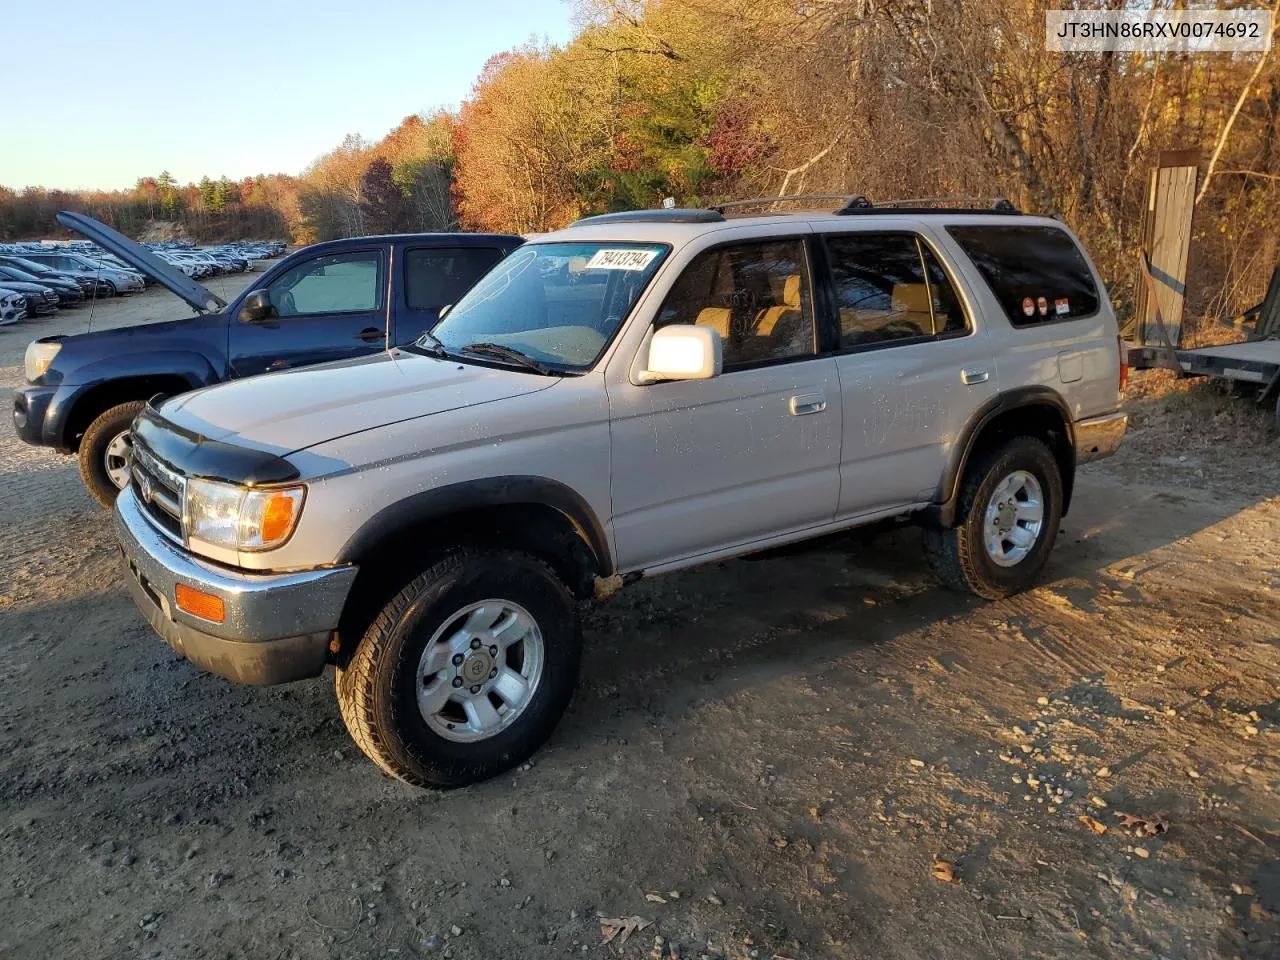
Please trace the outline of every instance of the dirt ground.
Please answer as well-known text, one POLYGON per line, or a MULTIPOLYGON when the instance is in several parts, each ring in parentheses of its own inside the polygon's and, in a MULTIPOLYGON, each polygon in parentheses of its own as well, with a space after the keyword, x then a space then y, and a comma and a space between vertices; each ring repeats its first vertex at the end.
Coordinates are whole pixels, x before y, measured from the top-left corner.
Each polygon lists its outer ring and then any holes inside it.
MULTIPOLYGON (((941 590, 925 571, 918 534, 903 529, 768 559, 732 562, 638 584, 588 610, 582 689, 567 717, 528 769, 449 794, 415 790, 384 777, 346 739, 327 678, 266 691, 239 687, 191 668, 150 633, 125 593, 107 517, 82 490, 72 460, 0 437, 0 957, 509 958, 591 957, 840 958, 1277 957, 1280 953, 1280 471, 1271 419, 1201 386, 1163 385, 1151 374, 1133 392, 1134 429, 1122 455, 1084 470, 1043 586, 1008 602, 985 604, 941 590), (653 921, 626 941, 601 948, 601 917, 653 921), (1134 837, 1120 814, 1145 818, 1154 835, 1134 837)), ((0 332, 0 401, 19 381, 22 346, 40 331, 83 329, 88 308, 0 332)), ((180 314, 175 299, 155 292, 96 307, 96 324, 180 314)))

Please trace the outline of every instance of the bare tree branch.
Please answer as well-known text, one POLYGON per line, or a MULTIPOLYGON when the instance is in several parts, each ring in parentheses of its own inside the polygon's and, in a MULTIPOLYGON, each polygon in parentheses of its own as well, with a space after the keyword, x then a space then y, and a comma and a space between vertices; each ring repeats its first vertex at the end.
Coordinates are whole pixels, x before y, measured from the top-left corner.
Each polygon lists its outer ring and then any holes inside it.
MULTIPOLYGON (((1254 84, 1269 60, 1270 56, 1270 49, 1260 55, 1257 65, 1242 89, 1238 99, 1222 130, 1206 171, 1201 187, 1195 198, 1195 204, 1200 203, 1204 197, 1212 180, 1218 160, 1229 138, 1235 122, 1254 84)), ((1273 13, 1280 4, 1280 0, 1273 6, 1273 13)))

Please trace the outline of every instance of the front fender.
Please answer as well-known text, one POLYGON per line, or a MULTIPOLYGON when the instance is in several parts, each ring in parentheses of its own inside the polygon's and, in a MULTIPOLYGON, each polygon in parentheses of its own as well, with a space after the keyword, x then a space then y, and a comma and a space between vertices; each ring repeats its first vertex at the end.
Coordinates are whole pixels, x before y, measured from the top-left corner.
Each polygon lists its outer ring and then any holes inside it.
MULTIPOLYGON (((42 435, 43 444, 69 450, 68 424, 80 402, 92 394, 114 383, 122 384, 129 380, 156 379, 181 380, 188 390, 217 383, 222 379, 210 361, 199 353, 183 351, 162 351, 158 352, 118 356, 94 361, 75 369, 76 384, 63 383, 58 385, 45 412, 42 435)), ((136 399, 148 399, 145 395, 136 399)))

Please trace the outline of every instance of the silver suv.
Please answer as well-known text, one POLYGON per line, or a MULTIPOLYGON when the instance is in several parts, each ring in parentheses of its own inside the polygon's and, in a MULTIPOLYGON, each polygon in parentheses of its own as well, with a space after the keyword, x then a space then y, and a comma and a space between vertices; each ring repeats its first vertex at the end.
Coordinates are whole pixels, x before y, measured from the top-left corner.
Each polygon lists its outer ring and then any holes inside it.
POLYGON ((836 212, 727 218, 720 210, 659 210, 595 216, 529 243, 498 264, 417 344, 367 357, 213 386, 146 408, 134 425, 135 470, 115 509, 133 595, 158 634, 197 665, 234 680, 267 685, 315 676, 334 663, 340 711, 356 743, 385 771, 417 785, 455 786, 491 776, 525 759, 548 737, 572 696, 581 645, 577 603, 645 577, 825 535, 890 517, 912 516, 925 527, 928 556, 942 582, 994 600, 1029 587, 1044 567, 1070 499, 1077 465, 1113 453, 1126 429, 1119 401, 1125 366, 1105 288, 1074 237, 1061 223, 1012 211, 873 207, 860 200, 836 212))

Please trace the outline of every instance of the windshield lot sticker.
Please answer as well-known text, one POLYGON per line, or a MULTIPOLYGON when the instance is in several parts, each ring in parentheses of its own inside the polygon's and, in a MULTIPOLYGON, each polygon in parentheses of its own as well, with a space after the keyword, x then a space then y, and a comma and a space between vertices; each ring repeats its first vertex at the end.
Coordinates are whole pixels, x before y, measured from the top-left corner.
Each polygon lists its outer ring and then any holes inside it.
POLYGON ((1035 311, 1035 307, 1034 302, 1031 297, 1025 297, 1022 302, 1022 310, 1025 316, 1032 317, 1035 311))
POLYGON ((627 249, 601 249, 595 253, 587 264, 585 269, 596 269, 638 271, 644 270, 658 254, 654 251, 627 249))
POLYGON ((1069 313, 1069 302, 1067 298, 1057 298, 1054 302, 1056 315, 1065 315, 1069 313))

